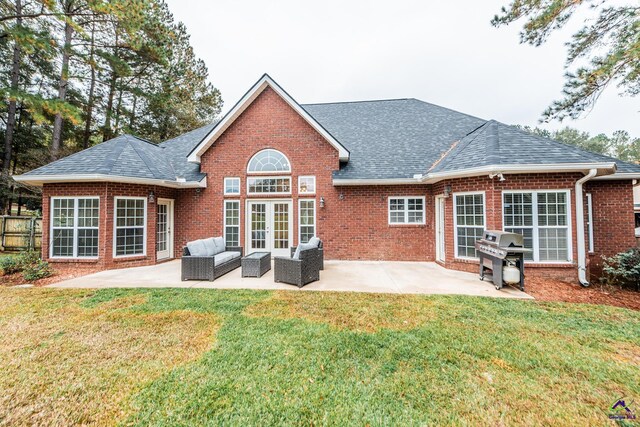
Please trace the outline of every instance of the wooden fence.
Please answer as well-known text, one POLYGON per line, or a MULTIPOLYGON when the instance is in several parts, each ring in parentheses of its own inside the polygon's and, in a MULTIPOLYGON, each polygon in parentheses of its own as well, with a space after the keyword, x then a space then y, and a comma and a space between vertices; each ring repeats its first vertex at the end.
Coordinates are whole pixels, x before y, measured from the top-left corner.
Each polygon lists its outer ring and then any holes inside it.
POLYGON ((25 216, 0 216, 0 224, 2 250, 7 251, 32 250, 33 249, 37 250, 41 248, 42 240, 42 219, 40 218, 25 216))

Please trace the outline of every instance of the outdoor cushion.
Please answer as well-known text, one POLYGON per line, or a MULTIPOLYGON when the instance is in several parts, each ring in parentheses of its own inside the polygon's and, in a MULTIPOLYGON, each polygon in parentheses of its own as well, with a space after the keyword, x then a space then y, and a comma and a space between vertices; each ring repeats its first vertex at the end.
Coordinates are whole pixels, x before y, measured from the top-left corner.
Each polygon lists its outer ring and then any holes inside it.
POLYGON ((307 243, 299 244, 292 258, 295 259, 299 259, 300 255, 300 252, 304 250, 313 249, 317 248, 318 247, 310 242, 307 243))
POLYGON ((226 250, 226 246, 225 241, 223 237, 216 237, 215 236, 214 241, 216 248, 216 253, 215 251, 214 255, 220 254, 226 250))
POLYGON ((190 242, 187 243, 187 247, 191 256, 195 256, 198 257, 207 256, 207 249, 203 240, 198 240, 190 242))
POLYGON ((236 258, 240 257, 241 253, 240 252, 230 251, 225 251, 223 252, 215 255, 214 258, 214 265, 217 266, 236 258))
POLYGON ((314 236, 307 242, 310 244, 314 245, 314 247, 319 247, 321 242, 319 238, 314 236))
POLYGON ((217 254, 217 248, 215 244, 214 238, 208 238, 202 240, 206 248, 207 252, 207 256, 213 256, 217 254))

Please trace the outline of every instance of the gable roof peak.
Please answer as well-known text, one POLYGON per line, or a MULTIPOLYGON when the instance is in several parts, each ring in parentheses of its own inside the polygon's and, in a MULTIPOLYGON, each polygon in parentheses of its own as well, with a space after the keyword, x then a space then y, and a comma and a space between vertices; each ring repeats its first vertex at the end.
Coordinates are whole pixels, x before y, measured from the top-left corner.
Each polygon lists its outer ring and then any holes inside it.
POLYGON ((188 155, 187 160, 193 163, 200 163, 201 156, 217 139, 253 102, 268 86, 279 96, 295 111, 331 145, 337 150, 341 161, 347 161, 349 158, 349 151, 311 115, 266 73, 245 93, 245 94, 232 108, 213 128, 203 139, 198 145, 194 147, 188 155))

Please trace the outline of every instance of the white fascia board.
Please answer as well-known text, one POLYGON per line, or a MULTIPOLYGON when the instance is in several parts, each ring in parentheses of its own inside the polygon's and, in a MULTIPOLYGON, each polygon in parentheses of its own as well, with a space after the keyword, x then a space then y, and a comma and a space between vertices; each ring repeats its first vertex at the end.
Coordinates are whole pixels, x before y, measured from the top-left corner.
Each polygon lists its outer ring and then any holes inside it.
POLYGON ((613 174, 592 178, 592 180, 629 180, 640 179, 640 173, 618 173, 618 172, 613 174))
POLYGON ((199 182, 193 181, 187 181, 183 182, 155 179, 118 176, 99 174, 89 174, 85 175, 21 175, 13 176, 13 179, 18 182, 22 182, 30 185, 41 186, 46 183, 90 182, 113 182, 146 185, 154 185, 172 188, 203 188, 207 186, 206 177, 199 182))
POLYGON ((587 172, 592 169, 598 169, 598 173, 604 176, 595 179, 640 179, 640 174, 615 174, 616 166, 615 162, 608 162, 606 163, 566 163, 550 164, 528 165, 493 165, 464 169, 457 171, 449 171, 434 173, 429 173, 420 178, 376 179, 333 179, 333 186, 358 185, 395 185, 412 184, 416 185, 425 184, 432 184, 447 179, 470 177, 501 173, 506 174, 541 173, 564 172, 587 172))
POLYGON ((340 161, 348 161, 349 157, 349 151, 342 145, 292 98, 289 94, 285 91, 274 81, 269 76, 265 74, 235 105, 211 131, 205 137, 195 149, 188 155, 187 160, 193 163, 200 163, 200 158, 215 141, 246 109, 258 96, 266 87, 270 87, 301 116, 331 145, 338 151, 340 161))
POLYGON ((605 175, 611 174, 615 172, 616 166, 615 162, 609 162, 605 163, 567 163, 528 165, 492 165, 455 171, 432 173, 428 173, 423 180, 426 183, 434 183, 444 179, 448 179, 475 176, 498 173, 509 174, 536 173, 569 172, 587 172, 592 169, 598 169, 598 173, 605 175))

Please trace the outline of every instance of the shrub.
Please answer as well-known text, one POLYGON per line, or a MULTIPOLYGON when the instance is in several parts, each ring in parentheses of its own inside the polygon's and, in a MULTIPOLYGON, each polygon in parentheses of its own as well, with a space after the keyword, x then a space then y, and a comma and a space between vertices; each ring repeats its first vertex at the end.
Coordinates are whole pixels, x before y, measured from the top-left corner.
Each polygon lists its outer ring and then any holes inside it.
POLYGON ((21 265, 17 256, 6 256, 0 257, 0 269, 3 275, 6 274, 12 274, 21 271, 22 269, 21 265))
POLYGON ((36 261, 29 264, 24 267, 23 274, 24 279, 28 281, 32 281, 40 279, 46 277, 50 276, 52 272, 48 262, 42 260, 38 258, 36 261))
POLYGON ((33 251, 27 251, 14 256, 0 257, 0 269, 6 274, 10 274, 19 272, 23 272, 24 280, 31 281, 46 277, 50 275, 52 271, 48 263, 40 258, 39 252, 33 251))
POLYGON ((18 263, 20 264, 21 270, 25 269, 30 265, 36 264, 39 261, 41 261, 41 256, 39 252, 33 251, 25 251, 17 255, 18 263))
POLYGON ((605 258, 603 268, 604 275, 603 280, 605 283, 622 286, 627 285, 634 285, 637 290, 640 286, 640 248, 633 248, 623 252, 619 253, 609 258, 605 258))

